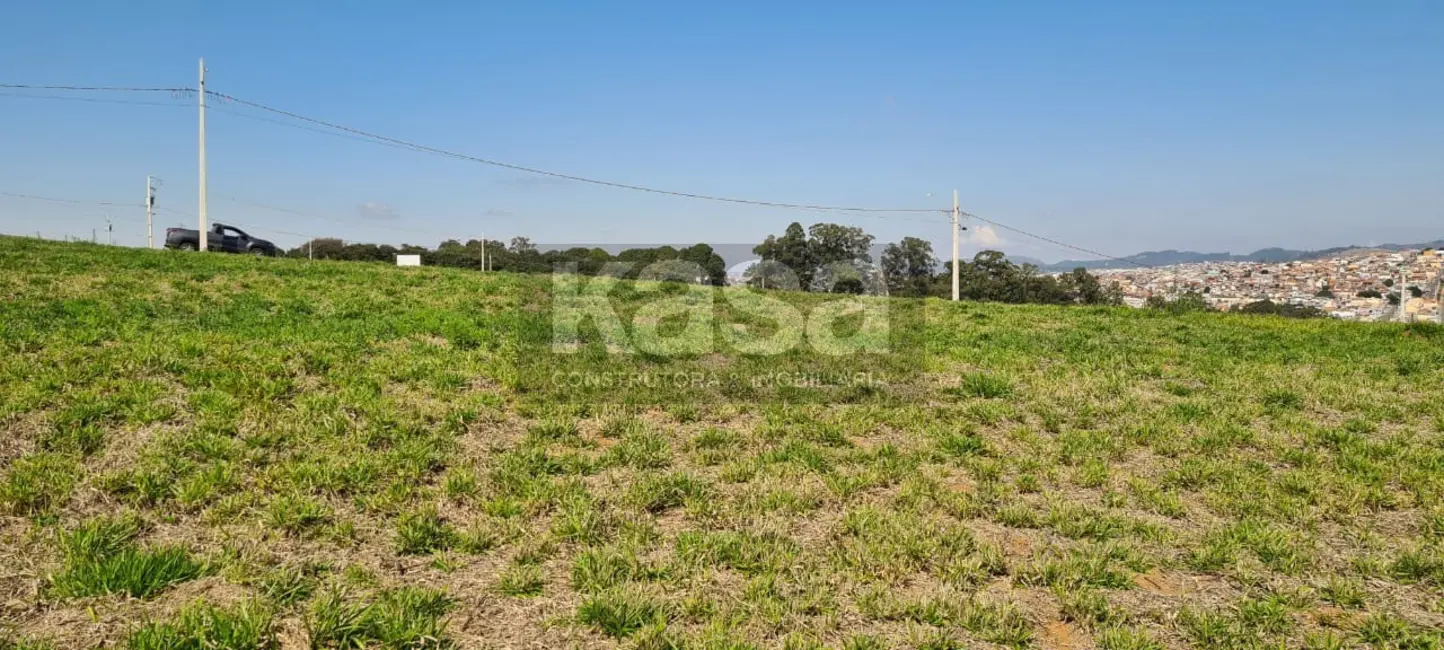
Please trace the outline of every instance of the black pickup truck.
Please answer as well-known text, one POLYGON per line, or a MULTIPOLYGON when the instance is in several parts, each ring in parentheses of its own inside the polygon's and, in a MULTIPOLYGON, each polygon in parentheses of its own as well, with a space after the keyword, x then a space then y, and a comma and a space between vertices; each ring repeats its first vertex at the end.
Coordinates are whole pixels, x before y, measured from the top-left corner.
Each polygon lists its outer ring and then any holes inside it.
MULTIPOLYGON (((207 249, 229 253, 248 254, 258 256, 276 256, 278 250, 272 242, 253 237, 234 227, 215 222, 207 235, 207 249)), ((166 248, 188 251, 198 250, 200 239, 198 229, 168 228, 165 243, 166 248)))

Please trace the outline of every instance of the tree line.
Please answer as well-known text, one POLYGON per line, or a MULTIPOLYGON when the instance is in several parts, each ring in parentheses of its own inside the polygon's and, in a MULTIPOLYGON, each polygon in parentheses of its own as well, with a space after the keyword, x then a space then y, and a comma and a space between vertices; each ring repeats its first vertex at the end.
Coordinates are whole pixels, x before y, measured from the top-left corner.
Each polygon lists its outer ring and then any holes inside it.
MULTIPOLYGON (((885 294, 904 297, 951 297, 951 262, 939 262, 929 241, 909 236, 883 247, 879 260, 873 260, 874 236, 857 227, 821 222, 806 228, 794 221, 779 235, 770 235, 752 250, 761 260, 746 271, 743 281, 759 288, 823 292, 885 294)), ((515 237, 506 243, 494 240, 444 241, 434 249, 408 244, 397 246, 345 242, 337 238, 318 238, 287 251, 288 257, 394 263, 396 255, 420 255, 424 265, 526 273, 549 273, 562 267, 584 275, 608 274, 635 278, 644 269, 675 260, 679 269, 688 269, 686 280, 718 286, 727 284, 726 263, 709 244, 700 243, 687 247, 630 248, 614 254, 601 248, 579 247, 542 251, 526 237, 515 237)), ((1097 276, 1081 268, 1059 276, 1044 274, 1033 264, 1015 264, 999 251, 985 250, 959 265, 960 294, 965 300, 1049 304, 1121 304, 1121 293, 1116 285, 1104 286, 1097 276)))
MULTIPOLYGON (((1298 319, 1324 318, 1330 316, 1327 312, 1316 307, 1286 303, 1278 303, 1265 299, 1244 304, 1231 312, 1252 315, 1267 315, 1298 319)), ((1144 308, 1166 312, 1175 315, 1187 313, 1217 311, 1209 305, 1203 294, 1194 291, 1190 291, 1171 299, 1160 296, 1153 296, 1147 299, 1144 308)))
POLYGON ((287 257, 394 263, 397 255, 420 255, 423 265, 525 273, 549 273, 565 267, 583 275, 611 274, 634 278, 644 269, 659 262, 676 261, 689 263, 686 268, 701 270, 690 280, 722 287, 726 280, 726 263, 709 245, 702 243, 683 248, 668 246, 629 249, 613 254, 601 248, 574 247, 569 249, 541 251, 527 237, 514 237, 509 243, 493 240, 444 241, 434 249, 405 244, 397 246, 345 242, 336 238, 319 238, 287 251, 287 257))
MULTIPOLYGON (((952 292, 952 261, 940 263, 929 241, 909 236, 883 247, 879 264, 874 265, 870 254, 875 239, 860 228, 827 223, 815 224, 806 229, 794 221, 781 235, 769 236, 752 251, 762 260, 748 270, 745 281, 756 286, 832 292, 874 293, 883 288, 888 295, 907 297, 950 297, 952 292)), ((967 300, 1015 303, 1066 304, 1122 304, 1122 293, 1115 283, 1105 287, 1097 276, 1081 268, 1056 276, 1042 273, 1035 265, 1012 263, 1001 251, 987 250, 977 253, 971 261, 961 261, 958 268, 960 297, 967 300)))

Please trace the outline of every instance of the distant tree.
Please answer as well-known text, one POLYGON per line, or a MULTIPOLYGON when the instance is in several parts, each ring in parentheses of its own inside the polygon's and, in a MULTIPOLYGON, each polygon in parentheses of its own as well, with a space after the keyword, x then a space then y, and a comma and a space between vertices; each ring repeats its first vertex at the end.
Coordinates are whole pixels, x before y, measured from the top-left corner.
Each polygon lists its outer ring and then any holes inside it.
POLYGON ((1202 294, 1190 291, 1172 300, 1167 299, 1161 296, 1151 296, 1146 302, 1146 308, 1163 311, 1173 314, 1212 311, 1202 294))
POLYGON ((1314 297, 1331 299, 1335 297, 1333 292, 1330 287, 1326 286, 1318 291, 1314 297))
POLYGON ((889 294, 906 297, 922 297, 927 296, 937 264, 930 242, 915 237, 906 237, 899 242, 887 245, 882 254, 881 267, 889 294))
POLYGON ((520 236, 513 237, 510 241, 509 251, 519 255, 536 252, 536 246, 531 242, 529 238, 520 236))
POLYGON ((757 269, 757 277, 760 284, 777 285, 769 281, 773 275, 794 277, 799 287, 804 288, 810 287, 815 264, 805 230, 800 223, 792 222, 785 230, 784 234, 779 237, 770 236, 752 250, 765 262, 771 262, 757 269), (791 273, 784 273, 784 269, 779 267, 790 269, 791 273))
POLYGON ((1120 305, 1124 304, 1124 292, 1122 287, 1119 282, 1113 280, 1105 290, 1105 304, 1114 305, 1120 305))
POLYGON ((657 261, 647 266, 640 272, 639 279, 655 281, 674 282, 690 284, 696 283, 698 274, 703 272, 700 266, 692 261, 679 258, 672 258, 657 261))
POLYGON ((1269 300, 1264 300, 1246 304, 1238 310, 1241 314, 1272 315, 1288 318, 1296 318, 1301 319, 1326 317, 1327 313, 1320 309, 1314 307, 1299 305, 1275 303, 1269 300))
POLYGON ((430 256, 431 265, 464 268, 479 268, 479 257, 473 257, 471 251, 459 241, 452 239, 440 243, 430 256))
POLYGON ((860 228, 828 223, 814 224, 805 230, 800 223, 794 222, 788 226, 782 236, 770 236, 752 250, 767 264, 754 265, 748 275, 748 283, 774 285, 769 281, 774 274, 780 277, 794 276, 804 291, 827 291, 838 290, 838 283, 844 283, 840 290, 855 291, 860 285, 864 291, 872 290, 877 280, 869 251, 874 238, 860 228), (790 275, 782 270, 782 266, 791 269, 790 275))
POLYGON ((339 259, 354 261, 386 261, 381 254, 379 246, 375 244, 363 243, 345 245, 340 252, 339 259))
POLYGON ((812 268, 811 283, 805 286, 814 291, 830 291, 848 293, 860 293, 866 291, 871 279, 871 259, 870 250, 874 237, 857 227, 828 223, 819 223, 809 227, 808 249, 812 268))
MULTIPOLYGON (((976 254, 971 262, 962 262, 959 266, 960 297, 970 300, 1016 303, 1053 304, 1095 304, 1114 305, 1122 303, 1122 289, 1115 281, 1104 287, 1098 277, 1081 268, 1060 276, 1044 275, 1032 264, 1018 265, 1007 259, 1002 251, 984 250, 976 254)), ((948 261, 943 263, 943 272, 935 276, 931 285, 931 295, 942 297, 951 296, 952 263, 948 261)))
POLYGON ((1090 273, 1085 269, 1080 267, 1060 277, 1059 282, 1068 301, 1084 304, 1108 304, 1108 299, 1098 277, 1090 273))
POLYGON ((1390 278, 1385 278, 1382 282, 1383 286, 1387 288, 1392 288, 1395 284, 1394 279, 1390 278))
POLYGON ((959 270, 962 297, 974 300, 1002 302, 1024 302, 1025 293, 1018 281, 1018 269, 1001 251, 985 250, 975 254, 971 263, 964 263, 959 270))
POLYGON ((316 259, 343 259, 340 254, 345 247, 343 240, 336 238, 316 238, 305 244, 297 247, 288 252, 288 256, 300 258, 312 257, 316 259))
POLYGON ((709 244, 699 243, 690 247, 677 251, 677 258, 694 264, 705 272, 701 282, 714 286, 723 286, 726 282, 726 262, 709 244))
POLYGON ((796 291, 802 289, 794 270, 788 266, 772 260, 762 260, 749 267, 744 274, 744 281, 750 286, 766 289, 791 290, 796 291))
POLYGON ((1413 298, 1419 298, 1423 296, 1423 291, 1420 287, 1416 286, 1409 286, 1408 290, 1413 298))
POLYGON ((1375 289, 1365 289, 1357 292, 1356 296, 1362 298, 1383 298, 1383 294, 1375 289))
POLYGON ((818 223, 808 228, 809 247, 814 265, 820 266, 838 262, 849 263, 859 262, 871 263, 870 249, 875 237, 868 234, 860 228, 829 223, 818 223))

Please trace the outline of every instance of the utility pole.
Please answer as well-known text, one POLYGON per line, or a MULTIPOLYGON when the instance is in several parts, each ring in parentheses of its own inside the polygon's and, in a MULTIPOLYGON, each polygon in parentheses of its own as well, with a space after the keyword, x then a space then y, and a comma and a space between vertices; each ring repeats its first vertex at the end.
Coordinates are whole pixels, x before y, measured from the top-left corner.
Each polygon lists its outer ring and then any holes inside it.
POLYGON ((314 258, 313 252, 314 236, 308 242, 308 260, 313 260, 314 258))
POLYGON ((1410 296, 1407 287, 1407 267, 1401 265, 1398 284, 1399 292, 1399 306, 1397 316, 1399 322, 1407 322, 1406 304, 1410 296))
POLYGON ((206 97, 205 76, 206 70, 203 57, 199 63, 199 87, 198 91, 199 107, 199 145, 198 149, 199 159, 199 250, 203 252, 208 250, 207 188, 206 133, 206 97))
POLYGON ((960 216, 960 210, 957 190, 953 191, 952 224, 952 301, 960 301, 959 260, 960 216))
MULTIPOLYGON (((1439 324, 1444 325, 1444 299, 1444 280, 1444 269, 1441 269, 1434 281, 1434 287, 1435 291, 1434 300, 1434 311, 1435 319, 1439 324)), ((1427 291, 1427 283, 1421 289, 1421 297, 1425 296, 1427 291)))
POLYGON ((1444 325, 1444 269, 1440 273, 1436 278, 1435 312, 1436 320, 1439 324, 1444 325))
POLYGON ((481 269, 483 272, 487 271, 487 260, 486 247, 487 241, 484 230, 481 235, 481 269))
POLYGON ((146 181, 146 208, 147 230, 147 248, 154 249, 153 226, 153 209, 155 201, 154 184, 152 177, 148 175, 146 181))
POLYGON ((113 223, 111 217, 108 212, 106 216, 107 224, 107 246, 113 246, 113 223))

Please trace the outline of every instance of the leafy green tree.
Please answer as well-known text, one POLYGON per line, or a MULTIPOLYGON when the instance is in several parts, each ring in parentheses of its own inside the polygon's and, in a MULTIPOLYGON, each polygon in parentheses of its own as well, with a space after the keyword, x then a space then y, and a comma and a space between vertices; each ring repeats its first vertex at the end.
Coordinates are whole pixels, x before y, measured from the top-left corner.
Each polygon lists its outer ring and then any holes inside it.
POLYGON ((1179 314, 1212 311, 1201 293, 1190 291, 1174 299, 1170 300, 1160 296, 1153 296, 1148 299, 1146 304, 1147 308, 1164 311, 1173 314, 1179 314))
POLYGON ((846 263, 871 263, 870 249, 875 237, 856 227, 827 223, 818 223, 808 228, 809 239, 808 245, 814 265, 821 266, 839 262, 846 263))
POLYGON ((536 246, 531 242, 529 238, 520 236, 511 238, 509 249, 512 253, 520 255, 530 253, 535 253, 537 250, 536 246))
POLYGON ((912 237, 906 237, 899 242, 888 245, 883 251, 881 264, 886 284, 890 295, 909 297, 922 297, 928 295, 938 261, 934 255, 930 241, 912 237))
POLYGON ((709 244, 699 243, 677 252, 677 258, 695 264, 705 272, 703 283, 715 286, 723 286, 726 282, 726 262, 709 244))
POLYGON ((816 264, 806 233, 800 223, 792 222, 781 237, 770 236, 761 244, 753 249, 754 253, 760 256, 763 261, 771 263, 758 270, 767 273, 757 277, 770 279, 771 275, 785 276, 777 266, 779 265, 790 269, 799 286, 805 288, 810 286, 816 264))
POLYGON ((1275 303, 1269 300, 1265 300, 1249 303, 1241 307, 1238 311, 1245 314, 1268 315, 1302 319, 1327 317, 1327 313, 1320 309, 1314 307, 1299 305, 1275 303))
POLYGON ((874 238, 860 228, 828 223, 818 223, 808 228, 808 246, 813 266, 809 290, 848 293, 862 293, 867 291, 874 280, 871 262, 870 248, 874 238))
POLYGON ((1069 301, 1084 304, 1107 304, 1108 300, 1104 289, 1097 276, 1090 273, 1085 268, 1077 268, 1059 278, 1063 293, 1069 301))
POLYGON ((794 269, 784 264, 771 260, 762 260, 748 268, 744 275, 744 281, 751 286, 764 289, 787 290, 797 291, 802 289, 794 269))

